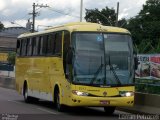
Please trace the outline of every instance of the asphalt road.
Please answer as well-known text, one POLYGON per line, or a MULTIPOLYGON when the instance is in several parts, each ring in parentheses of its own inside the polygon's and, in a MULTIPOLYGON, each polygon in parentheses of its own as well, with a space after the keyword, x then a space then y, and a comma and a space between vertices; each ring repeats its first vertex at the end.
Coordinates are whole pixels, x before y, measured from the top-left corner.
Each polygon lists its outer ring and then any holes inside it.
POLYGON ((113 120, 120 119, 120 115, 128 114, 130 113, 123 112, 116 110, 114 114, 112 116, 108 116, 104 114, 103 108, 67 108, 67 109, 64 113, 56 111, 55 107, 54 107, 53 103, 45 101, 40 101, 37 103, 28 104, 23 101, 23 96, 19 95, 15 90, 3 88, 0 87, 0 120, 6 120, 6 118, 8 118, 7 120, 50 120, 113 120))

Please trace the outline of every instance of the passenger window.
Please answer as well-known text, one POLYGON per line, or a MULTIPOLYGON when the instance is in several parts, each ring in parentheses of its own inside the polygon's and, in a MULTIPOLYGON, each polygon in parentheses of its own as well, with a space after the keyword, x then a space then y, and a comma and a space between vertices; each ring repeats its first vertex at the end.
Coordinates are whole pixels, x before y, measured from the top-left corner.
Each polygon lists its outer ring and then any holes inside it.
POLYGON ((61 56, 62 50, 62 32, 59 32, 55 34, 55 44, 54 42, 55 48, 55 54, 61 56))
POLYGON ((66 31, 64 31, 64 37, 63 50, 63 57, 64 57, 66 52, 68 51, 70 44, 70 32, 66 31))
POLYGON ((66 63, 68 62, 66 62, 68 50, 69 50, 70 42, 70 32, 66 31, 64 31, 64 36, 63 49, 63 64, 65 76, 67 74, 66 71, 66 65, 67 67, 66 63))
POLYGON ((27 40, 25 39, 22 40, 21 50, 21 54, 22 56, 26 56, 26 50, 27 40))
POLYGON ((33 52, 33 43, 31 39, 29 38, 27 38, 27 56, 31 56, 33 52))
POLYGON ((38 37, 35 37, 31 40, 33 40, 33 55, 36 55, 34 56, 38 55, 38 43, 39 45, 38 41, 39 43, 38 37))
POLYGON ((20 56, 20 40, 18 38, 17 43, 16 50, 17 56, 20 56))
POLYGON ((42 48, 43 44, 43 38, 44 37, 40 36, 39 41, 40 44, 39 45, 40 51, 40 55, 43 55, 42 49, 43 50, 42 48))
POLYGON ((54 53, 54 48, 55 48, 54 44, 55 38, 54 33, 52 33, 48 35, 47 49, 47 55, 53 55, 54 53))
POLYGON ((42 49, 43 55, 45 55, 47 51, 47 47, 48 35, 44 35, 46 36, 43 36, 43 51, 42 49))
POLYGON ((47 41, 47 37, 49 36, 41 36, 40 39, 40 55, 45 55, 46 53, 47 41))

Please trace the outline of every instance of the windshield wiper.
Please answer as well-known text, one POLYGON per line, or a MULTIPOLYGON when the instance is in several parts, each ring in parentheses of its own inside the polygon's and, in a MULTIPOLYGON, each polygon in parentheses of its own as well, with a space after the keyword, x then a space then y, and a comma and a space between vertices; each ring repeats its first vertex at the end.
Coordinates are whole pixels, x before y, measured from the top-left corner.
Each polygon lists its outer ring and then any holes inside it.
POLYGON ((98 75, 101 71, 103 67, 102 60, 102 56, 101 58, 101 64, 95 73, 93 78, 90 83, 90 84, 94 84, 93 83, 97 78, 98 75))
POLYGON ((110 68, 110 69, 113 73, 114 77, 115 75, 116 81, 119 82, 117 83, 121 85, 121 83, 118 77, 118 76, 115 71, 110 61, 110 55, 108 56, 109 58, 109 63, 108 61, 110 68))

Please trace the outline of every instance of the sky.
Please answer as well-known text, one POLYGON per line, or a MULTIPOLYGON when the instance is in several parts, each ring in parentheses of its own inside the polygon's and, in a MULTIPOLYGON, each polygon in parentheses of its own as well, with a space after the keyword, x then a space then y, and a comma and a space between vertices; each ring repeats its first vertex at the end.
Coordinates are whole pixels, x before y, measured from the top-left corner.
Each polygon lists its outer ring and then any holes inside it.
MULTIPOLYGON (((32 16, 28 13, 32 13, 32 8, 33 3, 40 5, 47 5, 50 7, 44 8, 42 8, 36 7, 36 12, 38 12, 35 23, 35 29, 44 29, 46 25, 47 26, 55 26, 71 22, 76 22, 80 21, 80 0, 1 0, 0 3, 0 20, 4 25, 6 27, 24 26, 25 28, 28 19, 30 18, 32 21, 32 16), (10 23, 12 22, 16 23, 14 24, 10 23)), ((117 3, 118 1, 119 3, 119 19, 124 18, 128 19, 135 16, 139 13, 142 8, 143 4, 145 4, 146 0, 83 0, 83 18, 85 15, 85 9, 93 9, 97 8, 101 10, 107 6, 110 8, 112 8, 116 9, 117 3)), ((85 21, 84 17, 82 21, 85 21)))

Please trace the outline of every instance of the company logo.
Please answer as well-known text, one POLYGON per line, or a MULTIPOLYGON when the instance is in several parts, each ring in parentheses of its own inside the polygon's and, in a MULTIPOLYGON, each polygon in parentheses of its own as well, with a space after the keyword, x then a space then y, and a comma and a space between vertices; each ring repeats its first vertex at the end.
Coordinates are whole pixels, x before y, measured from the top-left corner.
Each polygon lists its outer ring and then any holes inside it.
POLYGON ((106 96, 107 94, 106 90, 104 93, 103 91, 103 95, 106 96))

